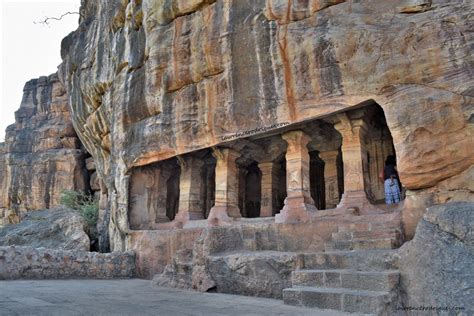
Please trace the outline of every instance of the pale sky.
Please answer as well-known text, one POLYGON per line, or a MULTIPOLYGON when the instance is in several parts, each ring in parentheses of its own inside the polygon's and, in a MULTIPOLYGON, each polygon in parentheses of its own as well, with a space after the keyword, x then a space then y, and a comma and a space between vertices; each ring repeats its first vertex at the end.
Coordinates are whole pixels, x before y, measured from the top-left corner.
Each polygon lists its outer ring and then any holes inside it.
POLYGON ((4 141, 6 127, 14 122, 14 112, 19 108, 22 96, 22 92, 25 82, 31 79, 57 72, 57 66, 61 63, 60 52, 61 39, 77 28, 79 16, 77 14, 65 16, 61 21, 50 20, 49 25, 35 24, 33 22, 44 20, 45 16, 52 17, 58 17, 69 11, 79 12, 80 0, 50 0, 46 1, 20 0, 0 0, 0 15, 1 19, 0 28, 0 71, 1 75, 0 82, 0 142, 4 141))

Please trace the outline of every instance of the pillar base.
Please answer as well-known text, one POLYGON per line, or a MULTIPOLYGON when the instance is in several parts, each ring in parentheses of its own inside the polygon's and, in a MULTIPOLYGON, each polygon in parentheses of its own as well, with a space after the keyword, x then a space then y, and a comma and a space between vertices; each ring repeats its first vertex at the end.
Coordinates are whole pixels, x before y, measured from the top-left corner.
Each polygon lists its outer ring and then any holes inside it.
POLYGON ((207 219, 209 227, 210 226, 215 226, 230 225, 233 220, 234 219, 227 214, 239 214, 240 212, 238 207, 232 206, 213 206, 210 211, 207 219))
POLYGON ((189 219, 192 220, 201 220, 205 219, 202 213, 198 212, 189 212, 189 219))
POLYGON ((303 197, 293 197, 291 198, 287 197, 284 202, 284 206, 280 213, 275 215, 275 223, 293 223, 306 222, 310 221, 310 212, 316 212, 317 208, 314 205, 306 203, 305 202, 303 197))
POLYGON ((368 214, 380 212, 381 210, 371 203, 367 198, 366 191, 360 190, 358 191, 354 191, 344 192, 341 199, 340 203, 337 205, 337 209, 355 209, 359 210, 355 213, 362 214, 368 214))
POLYGON ((163 223, 170 222, 170 219, 165 215, 161 216, 156 216, 155 223, 163 223))
POLYGON ((201 214, 203 213, 184 211, 179 211, 176 216, 174 220, 176 222, 181 222, 183 226, 189 221, 194 220, 203 220, 204 218, 205 217, 201 214))
POLYGON ((273 215, 273 213, 271 209, 266 209, 262 210, 261 208, 260 215, 259 217, 272 217, 273 215))
POLYGON ((177 221, 176 219, 170 222, 156 223, 154 224, 152 229, 159 230, 179 229, 181 229, 184 227, 184 223, 181 221, 177 221))

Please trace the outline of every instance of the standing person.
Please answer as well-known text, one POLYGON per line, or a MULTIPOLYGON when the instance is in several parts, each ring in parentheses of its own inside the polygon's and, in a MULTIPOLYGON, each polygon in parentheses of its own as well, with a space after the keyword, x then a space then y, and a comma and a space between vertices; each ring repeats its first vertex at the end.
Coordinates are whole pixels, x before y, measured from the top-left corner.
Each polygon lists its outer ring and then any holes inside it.
POLYGON ((380 177, 384 182, 385 200, 386 204, 390 204, 399 203, 401 199, 400 184, 399 186, 398 174, 396 166, 396 160, 394 155, 389 155, 386 160, 384 168, 380 174, 380 177))

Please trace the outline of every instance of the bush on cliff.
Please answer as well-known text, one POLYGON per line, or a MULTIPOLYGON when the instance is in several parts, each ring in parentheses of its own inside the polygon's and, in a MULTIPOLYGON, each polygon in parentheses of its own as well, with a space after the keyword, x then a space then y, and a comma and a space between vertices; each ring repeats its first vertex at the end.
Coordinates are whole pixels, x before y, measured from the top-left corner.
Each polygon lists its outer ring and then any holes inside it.
POLYGON ((69 208, 79 213, 83 217, 87 224, 87 233, 92 241, 97 240, 97 232, 96 225, 97 223, 99 210, 98 203, 93 196, 81 192, 70 190, 62 190, 60 198, 60 203, 64 206, 69 208))

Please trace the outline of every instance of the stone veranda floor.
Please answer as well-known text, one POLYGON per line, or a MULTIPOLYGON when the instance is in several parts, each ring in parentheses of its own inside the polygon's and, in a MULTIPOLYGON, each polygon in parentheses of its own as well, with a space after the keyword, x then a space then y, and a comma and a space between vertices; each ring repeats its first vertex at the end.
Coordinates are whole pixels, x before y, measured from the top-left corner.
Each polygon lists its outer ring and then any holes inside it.
POLYGON ((0 315, 161 315, 305 315, 346 315, 335 311, 302 308, 284 305, 282 300, 249 297, 216 293, 201 293, 193 291, 154 287, 148 280, 134 279, 124 280, 34 280, 0 281, 0 315))

